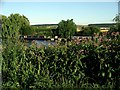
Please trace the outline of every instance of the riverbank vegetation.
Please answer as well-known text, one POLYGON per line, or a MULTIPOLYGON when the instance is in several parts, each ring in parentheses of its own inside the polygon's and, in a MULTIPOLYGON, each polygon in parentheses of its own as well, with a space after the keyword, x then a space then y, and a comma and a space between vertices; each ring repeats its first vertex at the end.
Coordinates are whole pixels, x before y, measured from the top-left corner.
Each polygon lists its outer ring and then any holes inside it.
POLYGON ((111 32, 105 33, 101 35, 100 34, 96 34, 94 38, 90 39, 85 38, 83 39, 79 39, 62 42, 59 43, 55 46, 47 46, 49 47, 41 46, 39 47, 35 45, 33 45, 29 47, 24 46, 24 42, 19 39, 21 29, 15 19, 10 19, 15 16, 14 15, 7 18, 5 17, 3 21, 2 28, 2 43, 3 47, 2 54, 3 58, 2 65, 2 88, 5 89, 11 88, 12 90, 13 88, 20 89, 44 89, 42 88, 49 89, 51 88, 56 89, 60 89, 69 88, 73 89, 77 88, 77 89, 81 88, 88 89, 102 89, 102 90, 106 89, 106 88, 111 90, 114 89, 119 89, 120 87, 120 36, 120 32, 111 32))

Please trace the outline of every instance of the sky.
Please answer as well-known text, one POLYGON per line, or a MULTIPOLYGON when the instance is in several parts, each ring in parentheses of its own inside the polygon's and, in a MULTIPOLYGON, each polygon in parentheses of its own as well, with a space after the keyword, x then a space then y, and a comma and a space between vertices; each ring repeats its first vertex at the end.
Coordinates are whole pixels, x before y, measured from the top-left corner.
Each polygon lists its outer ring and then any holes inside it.
POLYGON ((97 23, 105 23, 112 22, 112 20, 116 15, 118 12, 118 3, 116 2, 1 2, 0 5, 0 13, 3 15, 9 16, 9 15, 13 13, 13 14, 18 13, 21 15, 25 15, 29 20, 31 25, 38 24, 56 24, 60 22, 62 20, 73 19, 76 24, 79 25, 83 25, 97 23))

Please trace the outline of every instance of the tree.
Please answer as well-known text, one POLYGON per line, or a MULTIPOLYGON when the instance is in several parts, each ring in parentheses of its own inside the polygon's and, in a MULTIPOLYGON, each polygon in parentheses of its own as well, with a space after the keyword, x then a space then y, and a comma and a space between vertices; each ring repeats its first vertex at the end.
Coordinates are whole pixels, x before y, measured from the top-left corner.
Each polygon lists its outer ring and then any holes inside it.
MULTIPOLYGON (((0 39, 1 39, 1 35, 2 29, 2 15, 0 13, 0 39)), ((1 40, 0 40, 0 41, 1 41, 1 40)))
POLYGON ((3 15, 2 16, 2 33, 1 34, 2 38, 2 42, 3 46, 8 45, 8 44, 14 42, 12 43, 17 43, 15 42, 19 40, 19 27, 17 23, 15 22, 13 21, 15 21, 14 18, 10 18, 3 15))
MULTIPOLYGON (((10 85, 13 85, 13 83, 17 83, 20 84, 21 82, 20 80, 22 79, 17 77, 21 76, 16 74, 20 71, 19 70, 16 66, 20 65, 22 54, 20 53, 22 53, 24 48, 23 45, 24 45, 21 41, 20 43, 19 35, 19 31, 21 27, 21 16, 19 15, 13 14, 15 15, 11 14, 13 15, 8 16, 10 17, 2 16, 2 48, 3 46, 2 53, 3 58, 2 63, 2 78, 4 82, 2 84, 3 86, 7 84, 5 83, 9 83, 8 87, 13 87, 10 85)), ((23 58, 22 61, 24 60, 23 58)), ((17 86, 16 84, 15 86, 17 86)))
POLYGON ((109 31, 110 33, 113 32, 120 32, 120 13, 114 17, 113 20, 115 23, 116 21, 116 25, 111 26, 109 31))
POLYGON ((17 14, 12 14, 8 17, 12 23, 17 25, 19 28, 19 33, 22 35, 31 35, 33 31, 32 26, 31 28, 30 23, 27 17, 23 15, 17 14))
POLYGON ((11 15, 7 17, 3 15, 2 16, 2 31, 1 35, 2 35, 3 42, 7 43, 7 41, 11 41, 12 43, 11 39, 12 40, 16 41, 19 40, 19 36, 22 35, 31 35, 33 30, 30 25, 30 23, 28 19, 23 15, 17 14, 11 14, 11 15))
POLYGON ((113 18, 113 21, 117 22, 115 23, 120 23, 120 12, 119 14, 114 17, 116 18, 113 18))
POLYGON ((77 28, 75 22, 74 24, 73 19, 69 20, 69 18, 67 21, 63 20, 60 22, 59 21, 58 28, 57 29, 59 34, 58 35, 63 38, 67 38, 71 39, 71 36, 75 34, 77 28))
POLYGON ((101 30, 97 27, 93 26, 90 26, 82 28, 82 30, 80 32, 81 35, 86 35, 91 36, 95 34, 93 33, 99 33, 100 31, 101 30))
POLYGON ((110 33, 115 32, 119 31, 118 30, 118 26, 116 25, 112 25, 114 26, 111 26, 109 31, 110 33))
POLYGON ((21 35, 34 35, 35 33, 35 31, 33 27, 29 25, 25 25, 21 27, 20 32, 21 35))

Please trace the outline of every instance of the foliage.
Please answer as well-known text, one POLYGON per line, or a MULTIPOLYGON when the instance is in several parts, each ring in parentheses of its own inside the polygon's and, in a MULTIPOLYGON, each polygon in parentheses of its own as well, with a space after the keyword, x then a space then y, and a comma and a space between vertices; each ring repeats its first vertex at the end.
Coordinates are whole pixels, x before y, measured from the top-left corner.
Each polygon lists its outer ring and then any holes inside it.
POLYGON ((120 13, 117 15, 116 15, 114 19, 112 20, 116 22, 116 25, 112 27, 110 27, 110 31, 108 32, 120 32, 120 13))
POLYGON ((21 31, 20 34, 23 35, 34 35, 34 28, 33 30, 32 26, 28 26, 30 25, 26 26, 25 25, 21 27, 21 31))
POLYGON ((6 16, 2 16, 2 40, 3 54, 2 52, 3 57, 2 66, 2 75, 3 83, 6 82, 5 84, 6 86, 10 86, 10 88, 14 88, 19 86, 18 82, 17 81, 18 77, 16 76, 18 67, 15 66, 18 65, 20 57, 19 58, 20 53, 19 53, 21 46, 19 39, 19 32, 20 26, 19 28, 19 23, 15 23, 17 22, 11 17, 14 17, 15 19, 14 15, 11 15, 11 16, 7 18, 6 16))
MULTIPOLYGON (((2 31, 1 35, 2 37, 3 45, 6 45, 9 44, 10 41, 15 40, 15 41, 19 40, 19 27, 18 23, 15 22, 13 18, 9 17, 7 18, 6 16, 2 16, 2 31), (4 43, 5 43, 6 44, 4 44, 4 43)), ((13 43, 15 43, 14 41, 13 43)))
POLYGON ((117 14, 113 20, 114 21, 118 23, 120 22, 120 12, 118 15, 117 14))
POLYGON ((106 34, 102 36, 96 36, 92 39, 94 40, 88 39, 84 39, 81 41, 76 41, 80 43, 77 43, 73 41, 68 42, 64 45, 49 46, 47 47, 44 46, 38 47, 35 45, 28 47, 25 46, 23 42, 19 40, 19 23, 14 23, 17 22, 13 20, 14 15, 10 17, 3 16, 2 32, 3 46, 2 54, 3 58, 2 63, 2 88, 5 89, 9 88, 24 89, 28 89, 57 88, 61 88, 59 89, 68 88, 80 88, 91 89, 96 88, 105 89, 103 88, 114 89, 112 88, 119 89, 120 87, 120 35, 118 32, 114 32, 110 34, 106 34))
POLYGON ((110 28, 109 32, 112 33, 113 32, 117 32, 118 31, 118 27, 119 26, 115 25, 111 27, 110 28))
POLYGON ((13 24, 17 25, 19 32, 21 35, 31 35, 33 31, 33 30, 30 25, 30 23, 27 17, 23 15, 17 14, 11 14, 8 18, 12 23, 13 24))
POLYGON ((34 35, 39 36, 51 36, 52 38, 53 34, 53 31, 51 31, 55 28, 47 28, 47 26, 43 27, 37 26, 39 27, 33 26, 32 26, 34 30, 34 35))
POLYGON ((94 41, 88 41, 87 43, 83 41, 79 44, 77 44, 70 42, 69 44, 61 46, 50 46, 46 48, 44 46, 39 48, 35 46, 28 47, 24 47, 22 44, 18 46, 17 44, 9 44, 5 50, 4 48, 3 57, 3 64, 2 68, 3 76, 3 87, 14 87, 23 89, 28 88, 26 89, 35 88, 63 88, 67 87, 76 88, 91 88, 91 89, 96 87, 99 88, 117 88, 120 86, 119 84, 120 76, 119 71, 120 73, 120 65, 119 67, 120 61, 120 49, 119 51, 120 45, 120 36, 115 36, 111 38, 112 37, 102 37, 102 41, 98 39, 100 38, 94 38, 94 41), (107 39, 108 40, 111 39, 108 43, 107 39))
POLYGON ((95 34, 95 33, 99 33, 100 31, 101 30, 97 27, 93 26, 89 26, 87 27, 82 27, 82 30, 76 34, 79 35, 84 35, 91 36, 95 34))
POLYGON ((74 24, 73 19, 69 20, 69 18, 67 21, 63 20, 60 22, 59 22, 58 26, 57 30, 58 28, 58 32, 60 36, 60 37, 65 38, 69 38, 70 39, 72 35, 73 37, 74 33, 75 35, 76 29, 77 28, 75 22, 74 24))

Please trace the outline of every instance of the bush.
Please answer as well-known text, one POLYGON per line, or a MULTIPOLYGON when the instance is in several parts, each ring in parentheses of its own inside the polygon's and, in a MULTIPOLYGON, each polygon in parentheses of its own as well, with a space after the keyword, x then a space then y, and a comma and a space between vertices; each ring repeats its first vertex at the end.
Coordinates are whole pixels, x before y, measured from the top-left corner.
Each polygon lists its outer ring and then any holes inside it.
POLYGON ((38 47, 33 46, 25 48, 24 46, 16 44, 9 44, 3 51, 3 61, 2 70, 3 76, 2 74, 3 82, 3 87, 18 88, 22 88, 20 89, 27 88, 27 89, 34 88, 63 88, 67 87, 76 88, 87 88, 85 87, 92 88, 96 88, 94 87, 101 88, 120 88, 119 86, 120 76, 119 71, 120 73, 120 65, 119 67, 120 61, 120 45, 119 38, 115 38, 108 42, 106 42, 107 38, 98 45, 96 45, 96 43, 98 44, 97 40, 89 43, 86 43, 82 42, 78 45, 74 44, 70 44, 61 46, 53 46, 37 48, 38 47))

